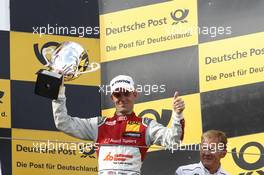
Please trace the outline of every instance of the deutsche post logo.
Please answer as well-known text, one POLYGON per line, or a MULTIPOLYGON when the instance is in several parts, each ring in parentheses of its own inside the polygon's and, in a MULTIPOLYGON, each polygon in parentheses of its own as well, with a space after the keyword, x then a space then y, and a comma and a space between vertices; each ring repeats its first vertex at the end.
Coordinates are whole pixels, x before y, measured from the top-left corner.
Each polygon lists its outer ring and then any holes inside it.
POLYGON ((141 117, 143 117, 145 115, 150 114, 154 116, 155 116, 157 122, 165 126, 167 126, 171 118, 172 114, 172 110, 164 109, 163 108, 161 114, 157 113, 159 112, 153 109, 147 109, 143 111, 138 115, 141 117))
POLYGON ((38 44, 34 44, 33 46, 35 54, 37 58, 41 64, 46 65, 46 63, 45 58, 44 58, 42 53, 43 53, 44 50, 46 50, 46 54, 48 49, 50 53, 50 55, 59 44, 58 42, 49 42, 47 43, 46 43, 42 46, 40 50, 39 51, 39 46, 38 44))
POLYGON ((172 24, 173 25, 175 25, 179 23, 179 22, 183 23, 187 23, 188 22, 185 18, 187 17, 189 13, 189 9, 179 9, 175 10, 176 11, 170 13, 171 17, 174 21, 172 24))
POLYGON ((0 91, 0 104, 3 103, 1 99, 3 98, 4 94, 4 92, 2 91, 0 91))
POLYGON ((264 167, 264 149, 263 145, 257 142, 249 142, 244 145, 243 145, 238 154, 237 156, 237 153, 236 148, 232 149, 232 155, 234 162, 242 169, 250 171, 248 172, 238 174, 240 175, 251 175, 255 172, 259 174, 260 175, 264 175, 264 171, 262 170, 254 171, 256 170, 264 167), (249 147, 254 147, 258 149, 260 153, 259 158, 256 162, 250 163, 249 163, 245 160, 244 155, 249 147))
MULTIPOLYGON (((5 91, 0 91, 0 105, 4 103, 2 100, 2 98, 3 98, 5 93, 3 92, 5 91)), ((4 111, 0 111, 0 116, 3 117, 7 117, 6 112, 4 111)))
POLYGON ((93 155, 96 151, 96 148, 94 147, 90 148, 90 151, 85 151, 87 150, 83 147, 80 147, 80 151, 82 152, 81 158, 87 158, 87 157, 91 158, 95 158, 95 156, 93 155))

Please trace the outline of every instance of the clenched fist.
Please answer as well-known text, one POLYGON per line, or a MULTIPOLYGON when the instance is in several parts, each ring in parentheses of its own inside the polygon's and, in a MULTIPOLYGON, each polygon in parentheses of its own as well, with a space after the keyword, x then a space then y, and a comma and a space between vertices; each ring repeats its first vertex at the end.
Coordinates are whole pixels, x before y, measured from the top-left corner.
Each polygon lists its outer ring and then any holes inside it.
POLYGON ((181 114, 185 108, 185 105, 183 100, 179 97, 179 93, 176 91, 173 98, 173 109, 177 114, 181 114))

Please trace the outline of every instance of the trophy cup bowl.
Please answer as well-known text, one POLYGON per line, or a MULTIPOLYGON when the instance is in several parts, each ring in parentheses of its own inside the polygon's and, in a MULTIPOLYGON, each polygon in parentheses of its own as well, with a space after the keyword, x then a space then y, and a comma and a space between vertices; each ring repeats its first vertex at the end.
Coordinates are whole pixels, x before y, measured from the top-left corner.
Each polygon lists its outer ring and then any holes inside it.
POLYGON ((99 69, 100 65, 94 62, 89 64, 89 60, 88 55, 86 51, 82 46, 75 42, 68 41, 59 44, 56 48, 44 48, 42 51, 42 55, 46 62, 46 66, 49 70, 42 69, 37 72, 38 75, 37 80, 35 87, 35 94, 52 99, 57 99, 59 91, 60 86, 63 80, 68 81, 74 80, 84 73, 93 72, 99 69))

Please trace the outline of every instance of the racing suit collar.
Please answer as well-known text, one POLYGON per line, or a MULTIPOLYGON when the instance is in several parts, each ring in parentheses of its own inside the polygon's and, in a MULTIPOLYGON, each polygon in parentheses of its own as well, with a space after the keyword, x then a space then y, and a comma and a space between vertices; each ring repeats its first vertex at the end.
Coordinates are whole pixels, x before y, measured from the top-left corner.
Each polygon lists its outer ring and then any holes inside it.
POLYGON ((133 111, 131 114, 121 115, 123 114, 119 115, 115 113, 114 115, 114 119, 115 117, 117 121, 122 121, 127 120, 128 117, 136 117, 135 113, 133 111))
POLYGON ((208 174, 209 175, 216 175, 221 172, 221 164, 219 167, 216 173, 212 174, 211 174, 207 168, 205 168, 201 161, 199 163, 201 168, 202 167, 204 170, 206 175, 208 174))
POLYGON ((133 111, 129 114, 117 114, 115 111, 114 117, 123 116, 127 116, 128 117, 132 116, 136 116, 134 112, 133 111))

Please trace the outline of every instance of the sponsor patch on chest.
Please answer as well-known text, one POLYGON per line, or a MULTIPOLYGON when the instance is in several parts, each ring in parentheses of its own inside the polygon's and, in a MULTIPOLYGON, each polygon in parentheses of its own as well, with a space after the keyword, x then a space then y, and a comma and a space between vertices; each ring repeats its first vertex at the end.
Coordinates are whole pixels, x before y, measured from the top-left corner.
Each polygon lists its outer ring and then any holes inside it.
POLYGON ((139 132, 140 130, 140 122, 134 121, 127 121, 126 127, 125 131, 128 132, 139 132))

